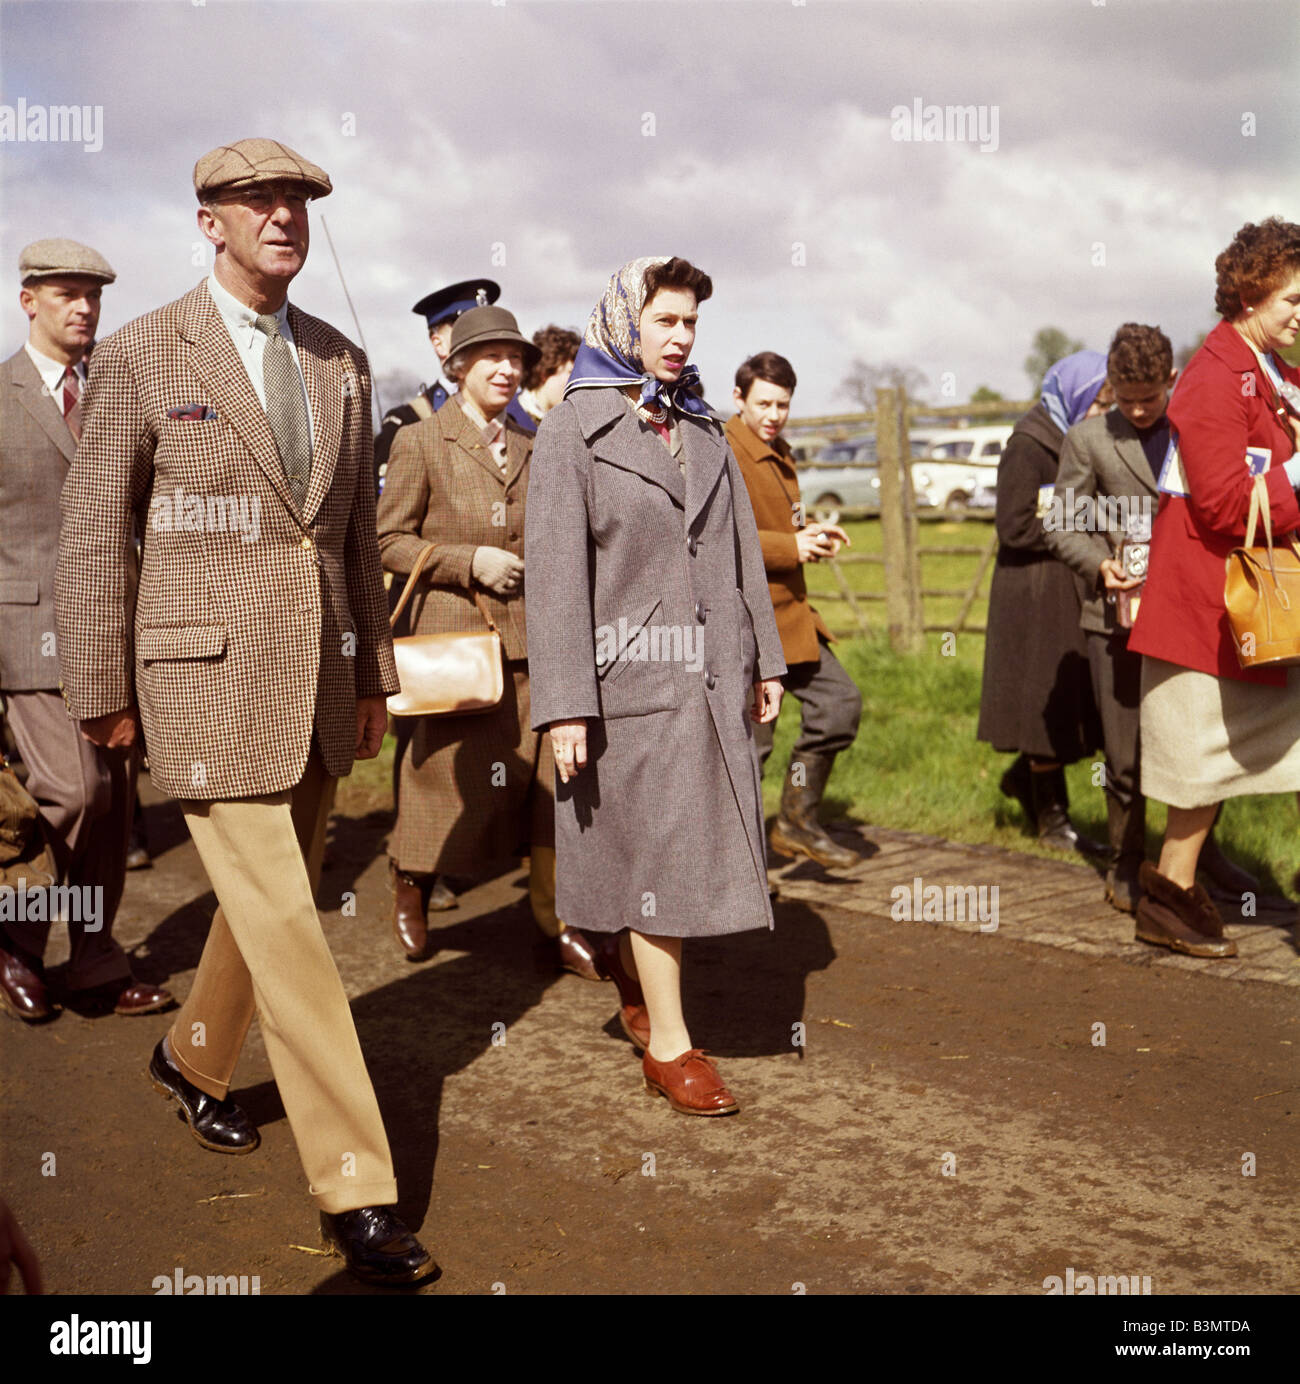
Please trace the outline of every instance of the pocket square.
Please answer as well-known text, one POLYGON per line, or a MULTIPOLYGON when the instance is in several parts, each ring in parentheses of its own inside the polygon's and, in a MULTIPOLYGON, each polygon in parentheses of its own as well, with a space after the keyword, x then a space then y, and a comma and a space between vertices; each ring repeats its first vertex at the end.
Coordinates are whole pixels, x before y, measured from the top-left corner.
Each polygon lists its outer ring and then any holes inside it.
POLYGON ((215 410, 209 406, 197 403, 188 403, 169 409, 166 416, 169 420, 186 421, 206 421, 217 418, 215 410))

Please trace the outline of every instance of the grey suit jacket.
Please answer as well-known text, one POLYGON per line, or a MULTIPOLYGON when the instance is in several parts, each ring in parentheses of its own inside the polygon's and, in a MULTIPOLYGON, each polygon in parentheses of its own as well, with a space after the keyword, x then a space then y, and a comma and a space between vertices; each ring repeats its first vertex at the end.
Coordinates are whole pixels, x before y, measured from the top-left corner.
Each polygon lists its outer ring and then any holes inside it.
POLYGON ((1109 633, 1117 629, 1115 604, 1108 602, 1099 573, 1101 561, 1117 554, 1124 536, 1123 516, 1145 501, 1153 520, 1157 506, 1157 486, 1136 431, 1116 408, 1085 420, 1068 431, 1062 449, 1054 494, 1064 526, 1044 524, 1044 537, 1050 551, 1074 571, 1079 579, 1081 603, 1080 628, 1093 633, 1109 633), (1085 523, 1089 515, 1095 522, 1085 523))
POLYGON ((39 372, 24 347, 0 366, 0 689, 8 691, 56 690, 59 684, 59 661, 55 637, 54 586, 60 523, 60 497, 76 445, 58 404, 47 394, 39 372))

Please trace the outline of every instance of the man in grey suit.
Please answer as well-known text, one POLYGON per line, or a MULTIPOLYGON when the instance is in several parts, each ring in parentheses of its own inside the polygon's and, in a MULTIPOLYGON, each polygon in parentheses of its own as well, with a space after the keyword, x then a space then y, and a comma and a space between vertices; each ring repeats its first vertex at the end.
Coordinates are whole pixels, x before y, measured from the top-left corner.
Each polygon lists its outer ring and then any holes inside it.
POLYGON ((54 607, 54 581, 59 539, 60 497, 80 432, 84 362, 95 337, 103 286, 116 278, 111 266, 95 250, 66 239, 50 239, 29 244, 20 254, 21 304, 30 322, 27 344, 0 367, 0 510, 4 536, 0 548, 0 683, 9 729, 28 774, 27 789, 39 804, 64 888, 41 897, 33 880, 21 915, 0 923, 0 1005, 28 1023, 49 1017, 53 1010, 42 968, 55 900, 65 907, 72 948, 64 986, 89 1006, 112 1007, 119 1014, 153 1013, 175 1003, 168 990, 138 982, 111 928, 122 893, 137 762, 134 752, 97 748, 81 736, 60 695, 54 607))

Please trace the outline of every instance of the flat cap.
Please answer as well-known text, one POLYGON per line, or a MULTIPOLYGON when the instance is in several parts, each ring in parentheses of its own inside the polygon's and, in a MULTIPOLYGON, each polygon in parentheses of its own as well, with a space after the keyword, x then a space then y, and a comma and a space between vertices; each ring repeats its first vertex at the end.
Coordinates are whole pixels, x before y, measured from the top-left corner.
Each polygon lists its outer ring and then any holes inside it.
POLYGON ((332 191, 332 183, 324 171, 280 142, 263 138, 252 138, 216 148, 199 159, 194 168, 194 188, 199 199, 220 190, 239 190, 270 182, 296 182, 306 186, 313 197, 324 197, 332 191))
POLYGON ((72 275, 96 279, 104 283, 113 283, 117 276, 110 264, 93 248, 66 238, 50 238, 31 243, 22 249, 19 258, 19 272, 21 280, 46 278, 58 275, 72 275))

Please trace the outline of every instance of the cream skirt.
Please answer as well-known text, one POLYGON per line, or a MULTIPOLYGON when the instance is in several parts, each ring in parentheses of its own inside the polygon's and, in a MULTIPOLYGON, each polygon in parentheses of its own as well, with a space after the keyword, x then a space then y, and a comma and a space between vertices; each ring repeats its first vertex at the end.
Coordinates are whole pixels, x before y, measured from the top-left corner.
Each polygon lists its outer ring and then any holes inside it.
POLYGON ((1300 791, 1300 668, 1289 668, 1286 687, 1275 687, 1223 678, 1144 656, 1141 689, 1141 789, 1146 796, 1180 809, 1206 806, 1229 797, 1300 791))

